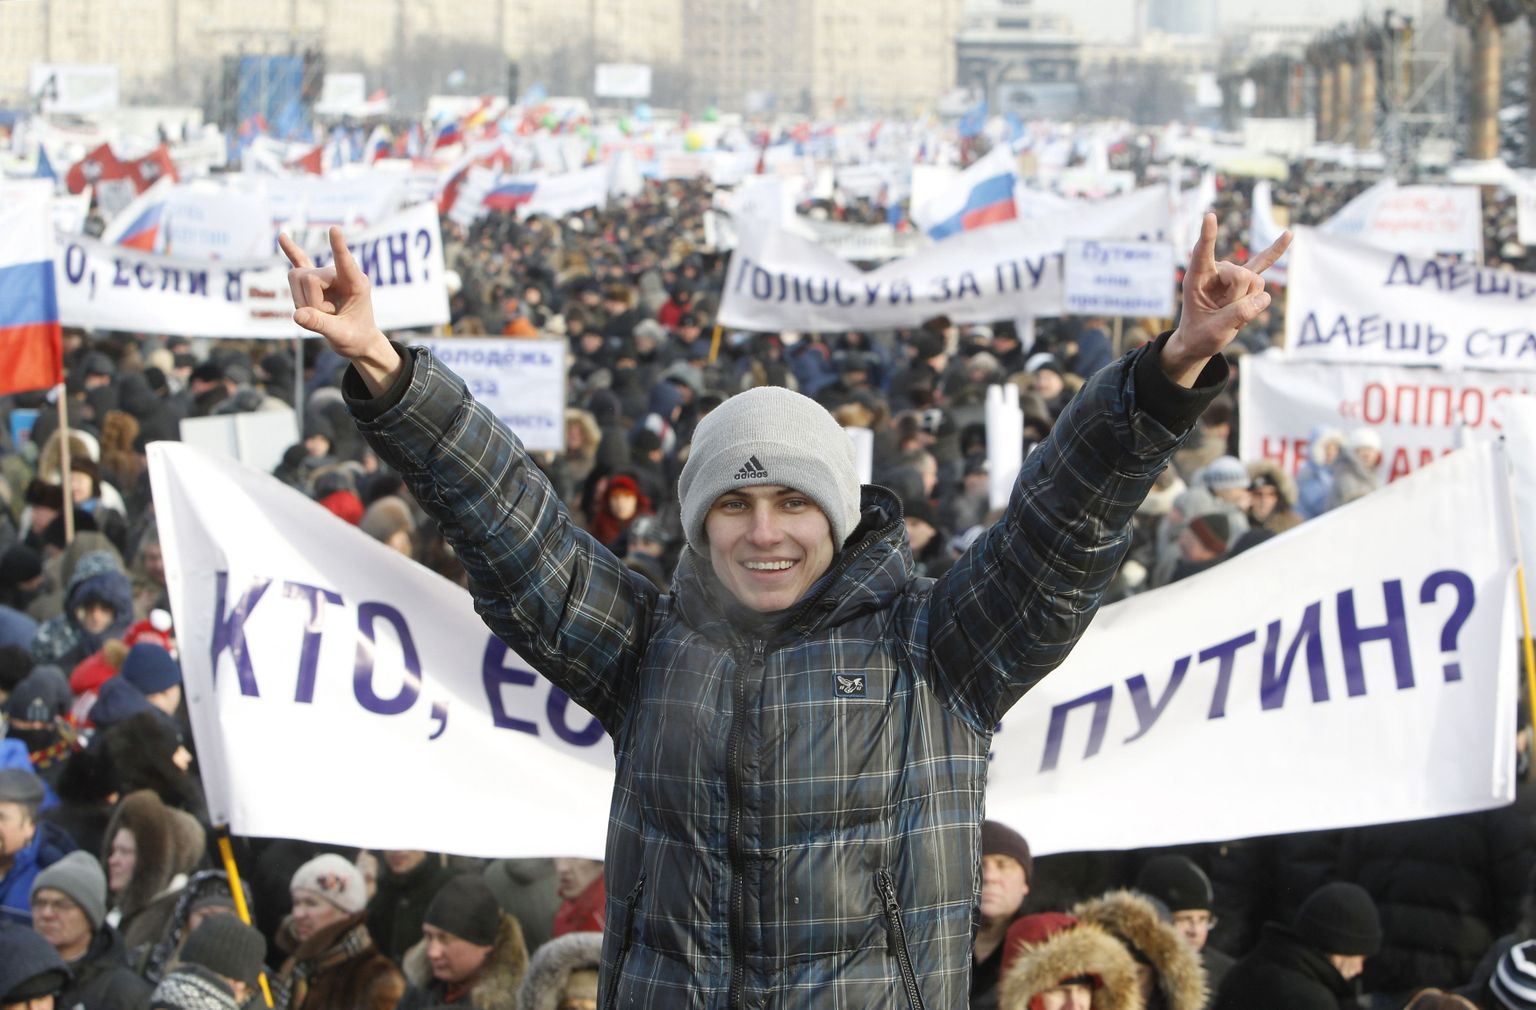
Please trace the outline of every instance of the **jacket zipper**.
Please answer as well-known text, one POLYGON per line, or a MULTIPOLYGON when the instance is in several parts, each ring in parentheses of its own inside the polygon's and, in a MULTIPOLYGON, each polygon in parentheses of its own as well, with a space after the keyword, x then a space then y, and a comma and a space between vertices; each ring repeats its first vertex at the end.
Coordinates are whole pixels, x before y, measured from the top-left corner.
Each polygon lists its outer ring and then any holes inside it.
POLYGON ((923 1002, 912 965, 893 880, 885 869, 877 870, 877 885, 888 922, 901 976, 906 991, 909 1010, 923 1010, 923 1002))
POLYGON ((645 877, 642 871, 633 888, 625 899, 626 917, 623 936, 615 960, 613 975, 609 982, 606 999, 603 1005, 610 1009, 614 1007, 625 961, 633 937, 634 921, 634 913, 643 890, 645 877))
MULTIPOLYGON (((742 838, 743 773, 742 762, 742 739, 745 729, 746 674, 738 667, 733 682, 733 708, 728 747, 728 851, 731 870, 731 885, 729 919, 729 939, 731 951, 731 970, 728 1005, 735 1009, 742 1005, 745 968, 743 957, 744 938, 744 882, 745 862, 742 838)), ((752 642, 750 669, 754 675, 762 668, 766 642, 758 638, 752 642)))

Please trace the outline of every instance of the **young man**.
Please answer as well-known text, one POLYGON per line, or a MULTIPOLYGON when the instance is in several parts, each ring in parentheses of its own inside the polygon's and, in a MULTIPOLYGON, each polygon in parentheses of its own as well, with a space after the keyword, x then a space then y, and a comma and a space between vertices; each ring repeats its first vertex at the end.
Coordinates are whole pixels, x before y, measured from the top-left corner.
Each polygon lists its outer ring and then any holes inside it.
MULTIPOLYGON (((364 436, 438 522, 467 570, 478 610, 492 629, 602 723, 615 740, 617 769, 605 864, 604 1005, 683 1008, 804 1006, 950 1008, 967 1001, 987 756, 992 730, 1011 704, 1064 658, 1086 626, 1125 550, 1131 515, 1226 375, 1220 351, 1269 303, 1258 272, 1214 260, 1216 217, 1208 214, 1187 275, 1181 328, 1096 374, 1023 467, 1007 515, 937 582, 913 575, 898 501, 881 487, 859 488, 850 439, 819 404, 781 388, 763 387, 733 396, 699 422, 678 488, 687 547, 668 596, 648 587, 574 524, 517 439, 426 351, 393 345, 374 324, 367 279, 333 229, 334 265, 321 269, 285 238, 297 324, 320 333, 351 364, 343 389, 364 436)), ((1285 250, 1284 237, 1253 264, 1261 272, 1285 250)))

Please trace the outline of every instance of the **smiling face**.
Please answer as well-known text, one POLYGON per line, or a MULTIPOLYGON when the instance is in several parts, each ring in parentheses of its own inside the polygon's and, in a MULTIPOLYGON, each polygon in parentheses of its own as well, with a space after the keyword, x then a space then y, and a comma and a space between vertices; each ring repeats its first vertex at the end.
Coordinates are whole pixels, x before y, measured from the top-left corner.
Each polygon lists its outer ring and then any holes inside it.
POLYGON ((776 612, 797 603, 830 566, 835 553, 828 518, 809 496, 793 489, 773 484, 736 489, 716 499, 706 516, 704 525, 713 571, 728 591, 743 605, 758 612, 776 612))

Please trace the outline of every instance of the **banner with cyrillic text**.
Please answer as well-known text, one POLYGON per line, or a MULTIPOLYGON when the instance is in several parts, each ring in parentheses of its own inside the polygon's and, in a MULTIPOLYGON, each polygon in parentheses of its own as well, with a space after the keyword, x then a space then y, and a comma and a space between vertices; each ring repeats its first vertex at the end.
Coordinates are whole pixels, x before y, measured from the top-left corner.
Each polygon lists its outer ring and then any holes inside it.
POLYGON ((1394 253, 1310 228, 1298 228, 1291 248, 1285 346, 1288 354, 1299 360, 1438 366, 1449 368, 1536 368, 1536 275, 1394 253))
POLYGON ((564 452, 565 370, 566 343, 556 340, 446 338, 419 341, 465 381, 471 393, 517 434, 528 451, 564 452))
MULTIPOLYGON (((61 319, 65 325, 148 333, 262 339, 290 338, 301 332, 292 321, 293 306, 287 278, 288 265, 282 260, 210 261, 144 253, 78 236, 60 236, 54 264, 61 319)), ((431 204, 414 206, 347 241, 372 286, 373 309, 378 325, 385 330, 432 326, 450 321, 438 214, 431 204)), ((311 249, 321 266, 329 257, 323 249, 311 249)))
MULTIPOLYGON (((1536 373, 1439 370, 1389 366, 1293 361, 1272 353, 1245 357, 1240 392, 1240 456, 1247 460, 1270 459, 1294 475, 1310 455, 1314 439, 1328 429, 1345 434, 1360 427, 1373 429, 1381 438, 1383 457, 1379 472, 1384 481, 1393 481, 1426 465, 1462 444, 1460 433, 1465 430, 1498 432, 1495 406, 1508 398, 1525 398, 1536 394, 1536 373)), ((1536 441, 1528 449, 1536 453, 1536 441)))
POLYGON ((1069 240, 1066 244, 1063 263, 1064 309, 1067 314, 1122 316, 1171 316, 1173 312, 1174 258, 1172 246, 1166 242, 1138 242, 1095 240, 1069 240))
POLYGON ((1167 187, 1153 186, 1129 195, 1077 208, 1071 212, 1025 221, 1010 221, 964 232, 867 273, 817 243, 755 221, 738 221, 738 243, 729 263, 718 319, 724 326, 763 331, 795 330, 816 332, 913 326, 940 314, 959 322, 984 322, 1028 316, 1053 316, 1062 314, 1061 254, 1068 238, 1165 238, 1170 224, 1167 187))
POLYGON ((1419 819, 1498 807, 1514 800, 1517 683, 1508 592, 1513 567, 1506 463, 1497 445, 1481 444, 1458 452, 1413 475, 1178 583, 1104 609, 1065 663, 1041 682, 1003 720, 993 744, 987 814, 1022 831, 1036 853, 1151 847, 1419 819))
POLYGON ((600 725, 495 638, 477 618, 467 592, 389 548, 264 473, 179 443, 159 442, 149 446, 150 474, 179 643, 185 692, 211 817, 241 835, 296 838, 373 848, 421 849, 491 857, 577 855, 601 859, 613 776, 612 748, 600 725), (402 816, 402 796, 432 796, 433 816, 402 816))

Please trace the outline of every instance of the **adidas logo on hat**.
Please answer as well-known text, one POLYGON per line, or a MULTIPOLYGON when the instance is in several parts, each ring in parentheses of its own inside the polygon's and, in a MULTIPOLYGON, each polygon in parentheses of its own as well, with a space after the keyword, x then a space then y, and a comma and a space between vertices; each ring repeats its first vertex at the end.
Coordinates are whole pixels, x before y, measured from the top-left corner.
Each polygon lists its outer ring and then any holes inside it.
POLYGON ((768 473, 765 468, 754 454, 735 474, 734 479, 738 481, 768 478, 768 473))

